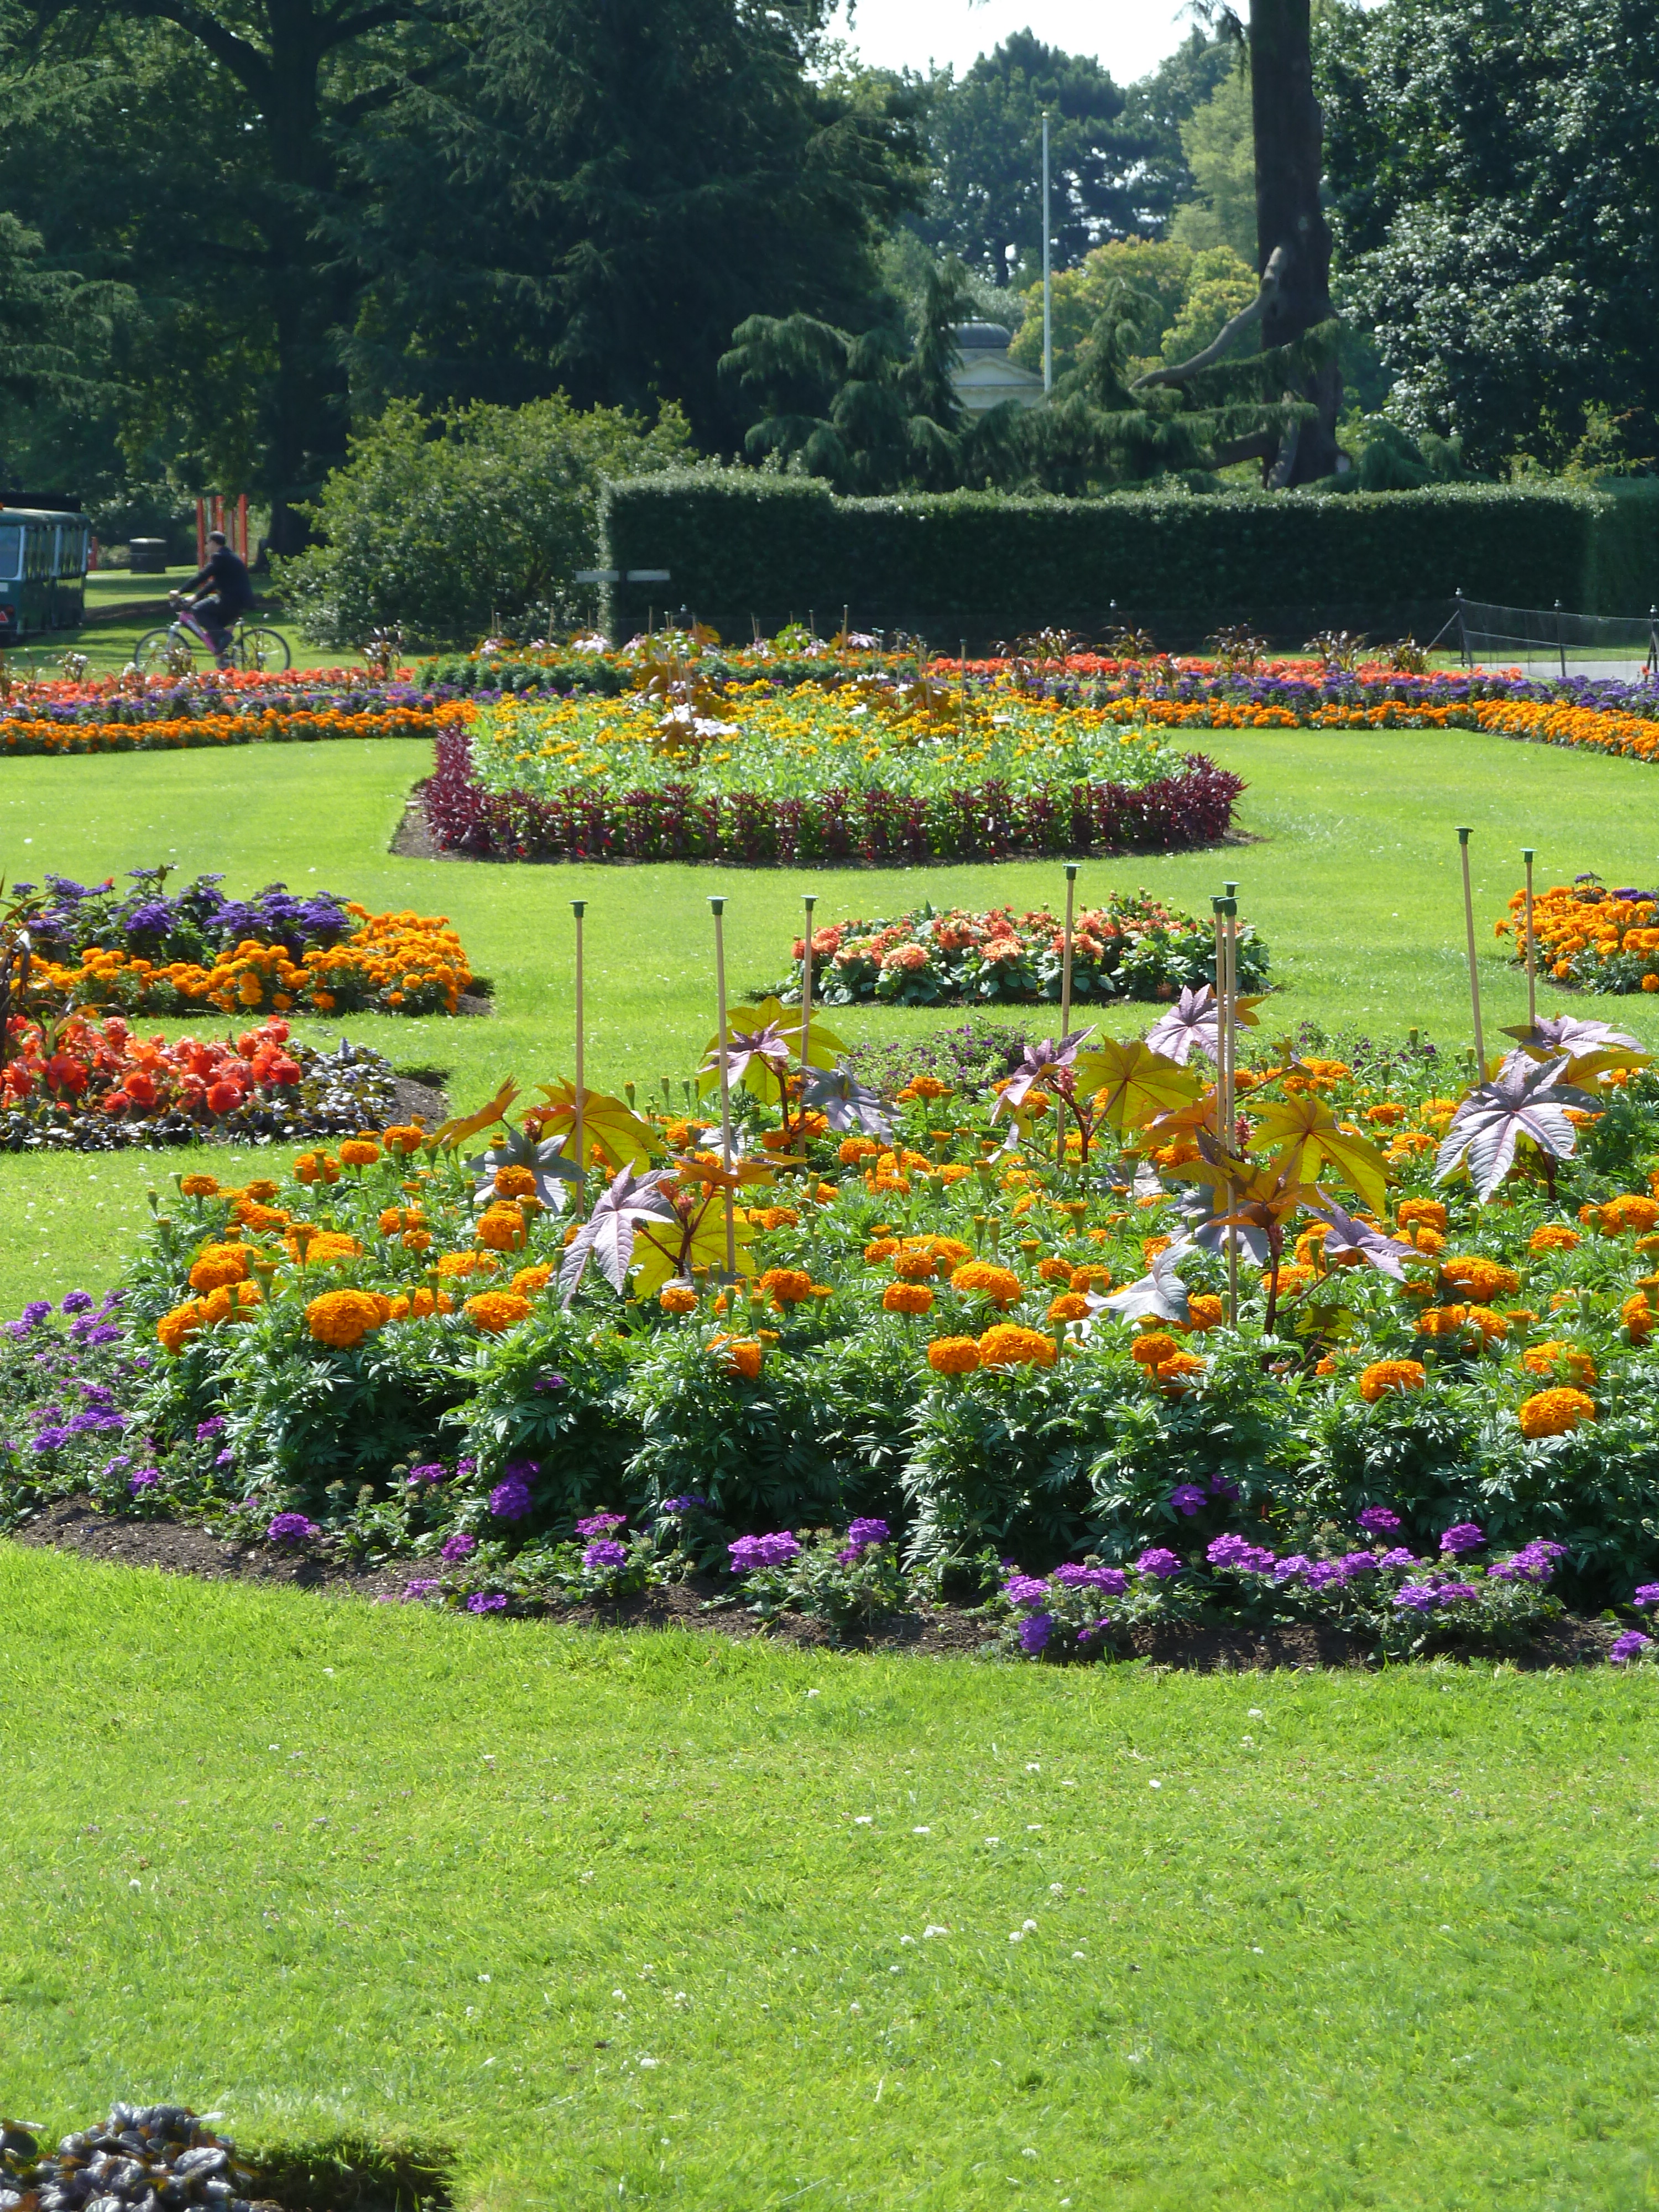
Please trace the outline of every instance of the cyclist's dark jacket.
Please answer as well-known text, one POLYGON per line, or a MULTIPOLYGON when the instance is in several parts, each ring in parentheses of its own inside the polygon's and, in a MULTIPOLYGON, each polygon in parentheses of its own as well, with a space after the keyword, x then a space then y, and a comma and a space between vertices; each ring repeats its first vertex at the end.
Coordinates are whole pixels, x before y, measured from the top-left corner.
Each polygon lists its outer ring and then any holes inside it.
POLYGON ((194 592, 210 585, 216 596, 220 614, 227 623, 252 605, 254 595, 247 567, 240 557, 225 547, 214 551, 206 565, 185 589, 194 592))

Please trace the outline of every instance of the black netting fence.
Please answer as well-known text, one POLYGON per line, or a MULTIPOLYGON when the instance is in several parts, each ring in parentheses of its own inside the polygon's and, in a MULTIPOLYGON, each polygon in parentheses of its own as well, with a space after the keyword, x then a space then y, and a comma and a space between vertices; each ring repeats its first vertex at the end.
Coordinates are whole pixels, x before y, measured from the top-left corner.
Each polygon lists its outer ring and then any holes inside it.
POLYGON ((1460 651, 1465 665, 1521 665, 1531 673, 1630 678, 1659 677, 1659 614, 1639 618, 1593 617, 1565 610, 1559 605, 1549 610, 1512 607, 1469 600, 1459 595, 1453 614, 1436 642, 1460 651))

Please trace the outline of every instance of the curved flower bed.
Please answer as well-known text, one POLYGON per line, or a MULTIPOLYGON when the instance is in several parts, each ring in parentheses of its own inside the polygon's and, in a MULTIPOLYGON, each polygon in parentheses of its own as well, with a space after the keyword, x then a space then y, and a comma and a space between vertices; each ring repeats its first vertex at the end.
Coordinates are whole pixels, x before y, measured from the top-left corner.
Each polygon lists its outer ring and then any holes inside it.
MULTIPOLYGON (((1212 1008, 1188 992, 1144 1041, 1039 1044, 983 1091, 919 1073, 884 1103, 842 1069, 797 1067, 784 1010, 763 1008, 726 1046, 744 1148, 728 1178, 702 1116, 647 1116, 590 1092, 584 1223, 567 1225, 574 1094, 557 1083, 515 1124, 496 1102, 439 1133, 394 1127, 303 1154, 291 1175, 234 1188, 189 1173, 124 1288, 129 1352, 149 1361, 121 1409, 143 1454, 142 1510, 207 1513, 234 1530, 412 1560, 411 1595, 490 1612, 715 1565, 738 1601, 825 1610, 911 1601, 913 1571, 988 1604, 1022 1650, 1088 1656, 1152 1613, 1205 1621, 1332 1620, 1381 1650, 1529 1632, 1561 1596, 1595 1608, 1659 1589, 1659 1079, 1643 1054, 1601 1024, 1548 1022, 1473 1090, 1429 1047, 1252 1056, 1240 1072, 1238 1128, 1218 1133, 1212 1008), (1238 1318, 1231 1324, 1222 1191, 1233 1188, 1241 1223, 1238 1318)), ((92 1480, 113 1447, 41 1416, 55 1441, 0 1455, 0 1513, 92 1480)))
POLYGON ((9 756, 64 755, 186 749, 262 743, 309 743, 339 738, 422 738, 465 721, 471 710, 467 703, 450 702, 433 705, 273 706, 267 703, 246 712, 135 716, 118 720, 88 720, 0 713, 0 750, 9 756))
MULTIPOLYGON (((1543 962, 1557 981, 1574 983, 1595 994, 1659 992, 1659 892, 1645 892, 1634 886, 1607 890, 1593 875, 1534 895, 1532 932, 1543 962)), ((1525 890, 1511 895, 1510 919, 1498 922, 1495 934, 1511 937, 1516 960, 1526 957, 1525 890)))

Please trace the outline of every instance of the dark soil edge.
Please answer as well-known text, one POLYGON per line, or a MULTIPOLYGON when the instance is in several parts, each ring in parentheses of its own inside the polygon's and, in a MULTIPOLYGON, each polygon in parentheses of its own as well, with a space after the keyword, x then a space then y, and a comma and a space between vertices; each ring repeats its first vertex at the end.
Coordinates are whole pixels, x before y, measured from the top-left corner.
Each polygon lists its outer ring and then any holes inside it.
MULTIPOLYGON (((192 1523, 103 1512, 85 1497, 57 1501, 13 1533, 10 1540, 26 1547, 58 1549, 100 1562, 219 1581, 249 1581, 368 1600, 400 1597, 410 1577, 432 1563, 406 1559, 371 1568, 357 1567, 325 1540, 301 1550, 260 1540, 227 1540, 192 1523)), ((532 1616, 580 1628, 684 1628, 741 1639, 763 1634, 795 1647, 910 1654, 920 1656, 970 1656, 986 1650, 993 1640, 985 1621, 947 1605, 884 1617, 865 1630, 836 1637, 824 1623, 790 1614, 766 1625, 738 1605, 704 1611, 706 1601, 730 1593, 731 1583, 707 1575, 605 1604, 546 1605, 532 1609, 532 1616)), ((1334 1628, 1296 1623, 1276 1628, 1228 1630, 1172 1623, 1134 1628, 1119 1640, 1114 1656, 1165 1668, 1206 1673, 1373 1668, 1379 1663, 1369 1647, 1334 1628)), ((1448 1654, 1487 1661, 1504 1656, 1525 1671, 1603 1664, 1617 1630, 1606 1621, 1570 1617, 1517 1653, 1448 1654)))

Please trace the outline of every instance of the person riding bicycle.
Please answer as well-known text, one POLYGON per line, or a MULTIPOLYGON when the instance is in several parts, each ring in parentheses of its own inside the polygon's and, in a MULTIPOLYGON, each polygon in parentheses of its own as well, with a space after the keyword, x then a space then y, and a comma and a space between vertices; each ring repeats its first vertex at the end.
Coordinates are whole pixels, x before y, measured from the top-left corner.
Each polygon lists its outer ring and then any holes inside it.
POLYGON ((208 534, 209 557, 204 568, 184 588, 183 598, 208 587, 205 596, 192 601, 191 612, 209 636, 221 665, 227 665, 235 623, 253 605, 254 593, 247 566, 229 547, 225 533, 216 530, 208 534))

